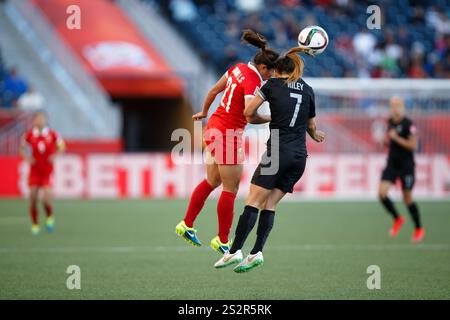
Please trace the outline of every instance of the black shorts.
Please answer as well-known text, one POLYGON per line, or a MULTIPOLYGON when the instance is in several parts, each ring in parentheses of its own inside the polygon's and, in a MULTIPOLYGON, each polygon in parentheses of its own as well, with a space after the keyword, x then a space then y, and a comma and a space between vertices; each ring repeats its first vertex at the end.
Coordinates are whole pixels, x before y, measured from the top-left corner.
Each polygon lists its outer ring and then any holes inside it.
POLYGON ((388 181, 394 184, 398 178, 401 180, 402 190, 412 190, 415 182, 415 170, 414 166, 407 166, 399 168, 388 164, 383 171, 381 179, 383 181, 388 181))
POLYGON ((302 176, 304 172, 306 163, 306 155, 293 154, 282 152, 280 150, 280 158, 273 159, 267 156, 267 152, 263 155, 260 163, 256 169, 252 178, 251 183, 270 190, 277 188, 286 193, 292 193, 294 186, 302 176))

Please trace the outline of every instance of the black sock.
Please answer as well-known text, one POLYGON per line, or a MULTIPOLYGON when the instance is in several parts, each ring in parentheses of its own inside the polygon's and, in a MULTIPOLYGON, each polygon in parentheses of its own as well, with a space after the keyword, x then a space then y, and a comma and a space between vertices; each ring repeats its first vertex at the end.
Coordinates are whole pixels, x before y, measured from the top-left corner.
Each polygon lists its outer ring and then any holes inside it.
POLYGON ((417 204, 414 202, 408 206, 408 208, 410 215, 413 220, 416 229, 421 227, 421 223, 420 219, 419 210, 417 204))
POLYGON ((253 228, 256 222, 258 215, 258 209, 254 207, 246 205, 243 212, 239 219, 238 225, 237 225, 235 234, 235 238, 233 242, 232 246, 229 252, 233 254, 242 248, 250 232, 253 228))
POLYGON ((249 253, 254 254, 255 254, 260 251, 262 251, 265 243, 274 224, 275 211, 267 210, 262 210, 260 214, 258 225, 257 234, 257 238, 254 246, 251 252, 249 253))
POLYGON ((397 210, 396 210, 392 201, 391 201, 389 197, 387 197, 383 199, 380 199, 381 202, 387 211, 392 215, 394 219, 397 219, 399 215, 398 214, 397 210))

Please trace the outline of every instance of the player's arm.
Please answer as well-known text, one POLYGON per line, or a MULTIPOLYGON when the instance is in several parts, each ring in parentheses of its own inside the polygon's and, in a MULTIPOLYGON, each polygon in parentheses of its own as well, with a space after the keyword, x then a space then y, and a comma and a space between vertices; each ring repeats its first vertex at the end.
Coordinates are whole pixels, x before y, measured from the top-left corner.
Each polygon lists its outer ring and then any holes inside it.
POLYGON ((64 140, 60 137, 58 137, 56 141, 57 153, 61 153, 65 152, 66 148, 66 145, 64 140))
POLYGON ((389 135, 390 139, 398 144, 402 147, 410 151, 416 151, 418 146, 417 138, 415 134, 410 134, 408 138, 404 138, 398 135, 396 130, 392 128, 389 132, 389 135))
POLYGON ((266 123, 271 121, 271 119, 270 115, 262 115, 258 114, 258 108, 262 105, 264 101, 262 97, 257 94, 253 98, 249 97, 249 96, 245 98, 245 105, 244 116, 245 116, 248 123, 255 124, 261 124, 266 123))
POLYGON ((64 140, 58 135, 60 134, 56 134, 55 138, 56 152, 49 157, 48 161, 53 163, 56 157, 56 156, 64 152, 66 148, 66 146, 64 140))
POLYGON ((311 117, 313 118, 309 118, 307 125, 307 131, 310 136, 314 141, 319 142, 319 143, 324 141, 325 137, 325 133, 323 131, 317 130, 317 126, 316 124, 315 117, 311 117))
POLYGON ((22 137, 20 141, 19 150, 20 157, 30 164, 34 164, 34 160, 32 156, 27 155, 26 149, 27 145, 27 141, 26 141, 25 137, 22 137))
POLYGON ((200 120, 207 117, 208 112, 210 107, 214 101, 217 95, 223 91, 225 89, 227 81, 227 74, 224 74, 209 91, 205 99, 202 107, 202 111, 198 113, 193 115, 192 118, 194 120, 200 120))

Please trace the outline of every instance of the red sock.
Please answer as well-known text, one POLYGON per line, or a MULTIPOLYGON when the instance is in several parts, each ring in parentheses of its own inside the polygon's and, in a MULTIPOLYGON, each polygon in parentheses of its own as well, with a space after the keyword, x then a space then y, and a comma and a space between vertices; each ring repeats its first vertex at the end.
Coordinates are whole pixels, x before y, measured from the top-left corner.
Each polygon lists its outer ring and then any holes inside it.
POLYGON ((38 210, 36 205, 31 205, 30 208, 30 213, 31 219, 33 224, 38 224, 38 210))
POLYGON ((211 187, 205 178, 194 190, 191 196, 189 204, 184 220, 185 224, 189 227, 193 227, 194 222, 199 213, 203 207, 206 200, 210 194, 214 189, 212 186, 211 187))
POLYGON ((52 206, 49 204, 44 204, 45 212, 46 212, 46 216, 47 218, 52 216, 52 206))
POLYGON ((218 213, 219 231, 218 235, 222 243, 227 243, 229 239, 228 238, 232 224, 233 220, 234 212, 234 205, 236 194, 230 192, 222 191, 218 203, 217 211, 218 213))

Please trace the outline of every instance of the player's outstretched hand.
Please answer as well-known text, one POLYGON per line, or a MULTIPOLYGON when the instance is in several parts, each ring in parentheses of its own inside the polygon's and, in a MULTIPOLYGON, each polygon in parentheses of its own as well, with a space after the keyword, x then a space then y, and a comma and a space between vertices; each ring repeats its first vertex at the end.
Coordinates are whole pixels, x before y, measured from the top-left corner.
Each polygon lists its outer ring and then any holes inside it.
POLYGON ((32 157, 30 156, 26 158, 26 162, 31 165, 33 165, 35 163, 35 159, 32 157))
POLYGON ((193 120, 200 120, 206 118, 207 115, 202 112, 201 112, 194 114, 192 117, 193 120))
POLYGON ((320 143, 324 141, 325 139, 325 132, 318 130, 316 130, 314 138, 315 141, 320 143))

